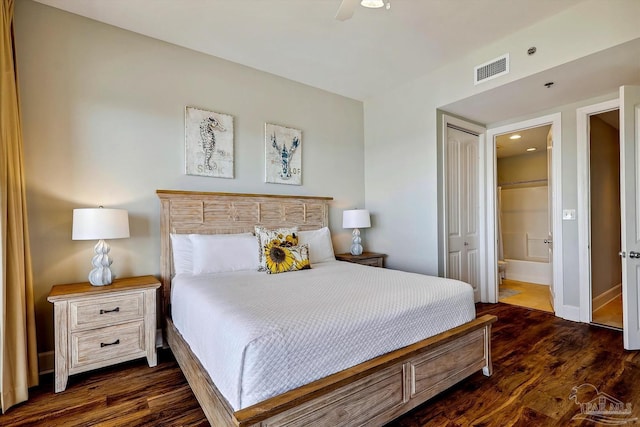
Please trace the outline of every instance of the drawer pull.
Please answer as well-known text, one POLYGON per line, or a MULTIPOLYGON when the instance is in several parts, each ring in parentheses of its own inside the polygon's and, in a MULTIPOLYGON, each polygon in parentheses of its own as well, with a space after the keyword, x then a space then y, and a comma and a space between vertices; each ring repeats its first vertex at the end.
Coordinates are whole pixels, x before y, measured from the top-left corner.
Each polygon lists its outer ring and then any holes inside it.
POLYGON ((121 308, 117 307, 115 309, 109 310, 105 310, 101 309, 100 312, 100 314, 102 314, 114 312, 119 312, 121 308))
POLYGON ((111 343, 101 343, 100 346, 102 348, 108 346, 117 345, 121 342, 120 341, 118 338, 117 340, 111 343))

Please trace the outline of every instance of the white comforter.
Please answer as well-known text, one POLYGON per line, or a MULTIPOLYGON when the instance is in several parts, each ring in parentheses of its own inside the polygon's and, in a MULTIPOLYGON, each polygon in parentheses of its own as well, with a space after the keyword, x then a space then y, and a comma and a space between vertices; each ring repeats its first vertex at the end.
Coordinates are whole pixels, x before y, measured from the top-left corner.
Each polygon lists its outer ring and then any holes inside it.
POLYGON ((467 284, 453 280, 333 261, 315 265, 309 270, 271 275, 262 272, 246 271, 195 276, 177 275, 172 282, 172 315, 174 323, 221 392, 236 411, 271 397, 462 324, 476 318, 472 288, 467 284))

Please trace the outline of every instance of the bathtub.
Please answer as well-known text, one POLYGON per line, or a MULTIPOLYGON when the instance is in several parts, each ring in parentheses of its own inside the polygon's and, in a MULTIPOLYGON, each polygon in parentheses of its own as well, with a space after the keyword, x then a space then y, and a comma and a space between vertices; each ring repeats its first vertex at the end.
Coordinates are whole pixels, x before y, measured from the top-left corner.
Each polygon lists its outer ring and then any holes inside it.
POLYGON ((506 268, 506 279, 545 285, 551 285, 553 276, 551 263, 543 262, 527 261, 511 259, 504 259, 508 264, 506 268))

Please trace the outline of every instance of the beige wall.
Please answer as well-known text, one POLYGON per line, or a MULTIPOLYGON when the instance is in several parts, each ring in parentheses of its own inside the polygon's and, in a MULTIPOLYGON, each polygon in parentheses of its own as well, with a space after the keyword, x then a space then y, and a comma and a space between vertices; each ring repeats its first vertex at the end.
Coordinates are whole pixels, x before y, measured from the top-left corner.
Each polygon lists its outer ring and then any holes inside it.
POLYGON ((120 29, 25 0, 16 3, 16 38, 24 129, 27 192, 33 260, 39 351, 52 350, 52 311, 45 299, 52 285, 86 280, 94 241, 71 241, 72 208, 102 205, 127 209, 130 215, 131 238, 111 241, 114 273, 121 276, 159 274, 159 205, 154 190, 171 189, 334 196, 330 218, 336 251, 348 251, 351 230, 341 230, 341 209, 364 206, 363 123, 362 103, 120 29), (233 115, 235 132, 235 179, 197 177, 184 175, 184 108, 189 105, 233 115), (302 129, 303 186, 264 184, 264 122, 302 129))
MULTIPOLYGON (((547 158, 546 151, 540 151, 537 152, 497 159, 497 179, 498 185, 528 181, 547 180, 547 158)), ((546 182, 542 182, 535 185, 546 185, 546 182)))
POLYGON ((612 288, 621 284, 622 274, 622 268, 619 253, 621 246, 620 175, 620 152, 619 131, 596 116, 591 116, 590 121, 590 194, 591 216, 591 266, 592 298, 596 298, 612 288))

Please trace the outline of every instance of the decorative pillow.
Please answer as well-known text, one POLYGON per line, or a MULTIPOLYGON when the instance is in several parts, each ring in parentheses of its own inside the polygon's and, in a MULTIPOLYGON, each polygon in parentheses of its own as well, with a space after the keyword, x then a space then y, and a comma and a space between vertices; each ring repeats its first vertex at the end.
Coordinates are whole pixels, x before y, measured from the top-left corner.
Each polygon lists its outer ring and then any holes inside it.
POLYGON ((192 274, 193 270, 193 245, 189 234, 170 234, 172 251, 174 270, 175 275, 183 273, 192 274))
POLYGON ((255 237, 250 233, 243 233, 241 234, 195 235, 190 236, 193 244, 193 274, 219 273, 226 272, 248 270, 256 270, 258 267, 258 246, 255 237))
POLYGON ((309 245, 309 255, 311 264, 315 264, 335 260, 334 250, 333 249, 330 231, 327 227, 315 230, 303 231, 298 231, 299 245, 309 245))
POLYGON ((272 274, 307 269, 311 268, 309 260, 309 249, 307 245, 286 247, 278 245, 276 240, 274 240, 266 246, 264 252, 267 273, 272 274))
POLYGON ((255 226, 255 233, 259 247, 259 264, 258 271, 267 271, 265 253, 266 247, 270 244, 283 247, 298 246, 297 227, 272 229, 270 230, 260 226, 255 226))

